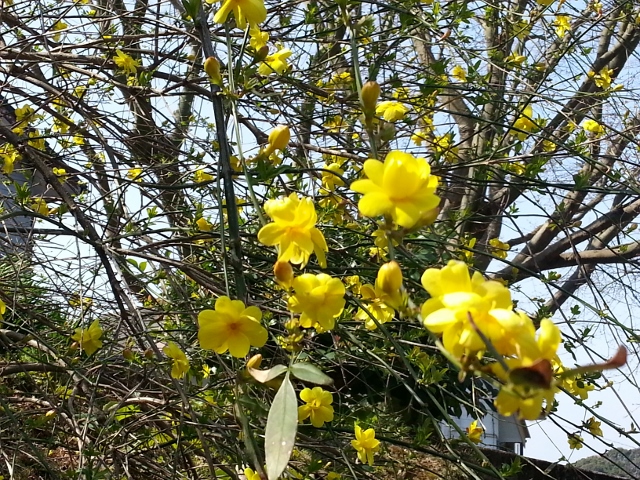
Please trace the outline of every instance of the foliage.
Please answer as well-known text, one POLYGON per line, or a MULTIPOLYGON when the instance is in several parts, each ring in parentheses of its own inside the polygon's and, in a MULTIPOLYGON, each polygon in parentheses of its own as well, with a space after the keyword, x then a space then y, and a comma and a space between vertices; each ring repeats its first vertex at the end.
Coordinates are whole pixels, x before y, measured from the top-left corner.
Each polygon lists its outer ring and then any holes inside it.
MULTIPOLYGON (((638 338, 632 323, 623 321, 607 297, 636 302, 638 191, 637 47, 640 42, 640 9, 631 1, 587 2, 581 11, 571 2, 355 1, 265 2, 261 0, 114 2, 63 0, 57 3, 5 1, 1 15, 3 74, 0 132, 4 187, 0 304, 0 472, 5 475, 86 478, 341 478, 373 478, 396 461, 397 448, 441 456, 465 473, 502 476, 475 445, 486 439, 481 417, 493 410, 525 420, 556 415, 558 402, 574 403, 592 418, 581 425, 566 424, 568 446, 578 449, 603 436, 602 425, 637 442, 590 403, 589 392, 611 387, 608 374, 621 367, 638 338), (476 420, 461 428, 453 420, 465 411, 476 420), (461 443, 473 450, 476 462, 459 454, 461 443), (458 439, 444 438, 443 425, 451 426, 458 439)), ((520 464, 515 462, 501 474, 514 475, 520 464)))
POLYGON ((629 478, 637 478, 640 473, 640 449, 614 449, 606 451, 603 455, 595 455, 576 461, 575 466, 582 469, 629 478))

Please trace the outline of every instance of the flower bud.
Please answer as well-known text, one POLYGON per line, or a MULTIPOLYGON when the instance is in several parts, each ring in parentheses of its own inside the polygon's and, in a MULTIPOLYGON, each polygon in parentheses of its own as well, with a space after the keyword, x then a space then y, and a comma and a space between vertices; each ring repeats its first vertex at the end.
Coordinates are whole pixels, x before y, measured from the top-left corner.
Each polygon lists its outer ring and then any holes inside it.
POLYGON ((221 86, 222 84, 222 78, 220 72, 220 62, 214 57, 208 57, 204 63, 204 69, 205 73, 209 76, 211 83, 221 86))
POLYGON ((294 276, 294 272, 292 267, 290 263, 288 262, 278 260, 274 266, 274 274, 279 285, 287 289, 291 288, 291 286, 294 276))
POLYGON ((366 117, 373 117, 376 107, 377 102, 380 95, 381 90, 379 84, 375 81, 368 81, 362 86, 361 95, 361 101, 364 113, 366 117))
POLYGON ((397 293, 402 288, 403 276, 399 264, 395 261, 391 261, 381 266, 378 273, 376 281, 376 286, 383 292, 391 296, 397 293))
POLYGON ((280 125, 273 129, 271 133, 269 134, 268 141, 273 151, 274 150, 284 150, 287 146, 290 140, 290 131, 288 126, 284 125, 280 125))
POLYGON ((263 358, 261 354, 257 354, 253 356, 248 360, 246 365, 247 369, 258 369, 260 366, 263 358))

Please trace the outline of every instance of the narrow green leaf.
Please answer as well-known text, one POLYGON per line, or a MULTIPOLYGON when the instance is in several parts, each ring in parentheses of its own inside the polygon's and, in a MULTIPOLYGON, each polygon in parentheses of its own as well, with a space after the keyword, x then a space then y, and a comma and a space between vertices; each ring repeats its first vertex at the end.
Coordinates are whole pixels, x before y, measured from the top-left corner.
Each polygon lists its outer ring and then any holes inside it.
POLYGON ((297 402, 295 391, 287 374, 273 401, 268 415, 265 436, 265 450, 267 477, 271 480, 276 480, 285 469, 289 461, 295 442, 298 421, 297 402))
POLYGON ((257 369, 249 368, 248 369, 249 374, 257 381, 261 383, 265 383, 279 376, 286 371, 287 371, 287 367, 283 365, 277 365, 267 370, 261 370, 257 369))
POLYGON ((292 375, 300 380, 320 385, 330 385, 333 383, 333 379, 325 374, 320 369, 309 363, 304 362, 293 364, 290 370, 292 375))

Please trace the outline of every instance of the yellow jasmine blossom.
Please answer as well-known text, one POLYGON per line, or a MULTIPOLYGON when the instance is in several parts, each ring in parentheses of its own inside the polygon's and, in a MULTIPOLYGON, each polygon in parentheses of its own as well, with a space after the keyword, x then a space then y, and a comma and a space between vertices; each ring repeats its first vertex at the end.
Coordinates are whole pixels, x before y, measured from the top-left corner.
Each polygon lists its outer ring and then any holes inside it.
POLYGON ((128 178, 136 182, 141 182, 142 180, 141 175, 142 177, 143 172, 142 168, 130 168, 127 174, 127 178, 128 178))
POLYGON ((557 355, 557 349, 561 341, 561 335, 557 326, 548 319, 543 319, 536 337, 531 319, 513 334, 516 344, 517 357, 504 359, 509 371, 505 372, 503 367, 499 363, 493 364, 493 371, 504 383, 494 402, 497 410, 501 415, 510 416, 516 413, 521 419, 532 420, 539 418, 542 413, 551 409, 553 405, 554 396, 559 390, 553 377, 552 362, 560 364, 557 355))
POLYGON ((195 172, 194 173, 194 182, 197 183, 202 183, 210 181, 211 181, 215 178, 213 176, 207 173, 200 169, 195 172))
POLYGON ((300 399, 307 404, 298 407, 298 418, 300 423, 309 418, 314 427, 319 428, 323 426, 325 422, 332 422, 334 415, 334 410, 331 404, 333 401, 333 397, 331 393, 319 387, 314 387, 313 389, 307 388, 303 389, 300 393, 300 399))
POLYGON ((359 287, 359 292, 365 302, 366 310, 360 307, 354 318, 364 322, 366 330, 373 330, 377 329, 377 323, 370 317, 372 316, 377 320, 379 324, 383 324, 392 320, 394 316, 394 309, 386 304, 378 295, 374 286, 370 284, 366 284, 359 287))
POLYGON ((224 0, 222 5, 215 15, 213 19, 215 23, 221 24, 225 23, 229 14, 233 11, 237 27, 244 30, 248 22, 251 27, 261 23, 266 19, 267 11, 263 0, 224 0))
POLYGON ((48 205, 44 199, 40 198, 35 198, 32 203, 31 208, 37 213, 46 216, 48 216, 50 212, 48 205))
POLYGON ((278 284, 287 290, 291 288, 294 277, 294 272, 291 263, 279 260, 274 264, 274 275, 278 284))
POLYGON ((427 134, 426 132, 422 130, 417 130, 419 131, 414 132, 411 137, 411 141, 418 146, 421 146, 423 142, 425 142, 428 138, 427 134))
POLYGON ((116 55, 113 60, 117 66, 127 74, 136 74, 137 69, 140 65, 140 60, 135 60, 129 55, 123 52, 119 49, 116 50, 116 55))
POLYGON ((260 50, 267 45, 267 43, 270 37, 269 33, 261 31, 257 25, 255 25, 250 28, 249 32, 250 38, 250 46, 256 51, 260 50))
POLYGON ((35 110, 29 105, 26 104, 21 107, 15 109, 15 113, 16 119, 18 123, 29 123, 36 118, 35 114, 35 110))
POLYGON ((570 449, 574 449, 578 450, 582 448, 584 445, 583 443, 584 441, 583 437, 582 437, 577 434, 571 434, 569 435, 568 436, 568 442, 570 449))
POLYGON ((466 82, 467 79, 466 74, 466 70, 462 67, 460 65, 456 65, 452 70, 451 75, 457 80, 461 82, 466 82))
POLYGON ((14 171, 15 163, 21 160, 21 155, 16 148, 12 145, 7 143, 0 147, 0 157, 3 162, 3 172, 8 175, 14 171))
POLYGON ((357 452, 359 460, 363 463, 368 463, 371 467, 374 462, 374 455, 378 452, 380 445, 379 440, 375 439, 375 432, 373 428, 370 428, 364 431, 357 423, 355 426, 355 435, 356 439, 351 441, 352 445, 357 452))
POLYGON ((364 162, 364 171, 368 178, 357 180, 351 184, 351 190, 365 195, 360 200, 358 206, 361 214, 368 217, 376 217, 382 215, 389 215, 393 222, 403 227, 410 228, 420 221, 426 213, 438 206, 440 199, 435 193, 438 183, 438 177, 431 175, 431 170, 428 162, 423 158, 416 158, 410 154, 399 151, 390 151, 383 162, 371 159, 364 162))
POLYGON ((592 417, 585 422, 585 426, 593 436, 603 436, 603 433, 601 427, 601 422, 597 421, 594 417, 592 417))
POLYGON ((403 298, 402 289, 403 279, 402 272, 399 265, 396 261, 391 261, 382 265, 379 270, 376 278, 375 287, 376 292, 381 299, 388 305, 396 309, 400 308, 404 302, 403 298))
POLYGON ((501 241, 497 238, 493 238, 488 241, 491 247, 491 253, 498 258, 503 259, 507 257, 510 246, 506 243, 501 241))
POLYGON ((313 202, 310 198, 299 198, 296 193, 292 193, 287 197, 267 201, 264 206, 266 213, 274 221, 266 225, 258 232, 258 242, 268 246, 277 246, 279 252, 278 259, 300 265, 304 268, 310 257, 311 253, 315 253, 319 263, 322 268, 326 267, 325 253, 328 249, 324 236, 315 226, 317 220, 317 216, 313 202))
POLYGON ((474 420, 469 426, 466 430, 467 436, 470 441, 476 444, 479 444, 484 433, 484 429, 478 425, 478 421, 474 420))
POLYGON ((245 468, 243 472, 246 478, 246 480, 262 480, 259 474, 250 468, 245 468))
POLYGON ((586 119, 582 125, 583 129, 588 132, 598 135, 604 133, 604 129, 602 125, 596 121, 591 119, 586 119))
POLYGON ((346 292, 344 284, 338 279, 322 273, 317 275, 311 274, 303 274, 295 278, 292 283, 294 294, 289 297, 288 307, 291 312, 301 314, 300 325, 305 328, 314 328, 318 330, 327 331, 333 329, 335 325, 335 319, 342 313, 345 303, 344 296, 346 292))
POLYGON ((571 31, 571 27, 570 20, 569 16, 565 15, 557 15, 552 25, 555 26, 555 30, 557 35, 561 38, 563 38, 567 32, 571 31))
POLYGON ((103 333, 98 320, 95 320, 89 327, 88 329, 77 328, 71 339, 79 343, 81 348, 85 351, 85 353, 89 356, 96 352, 103 345, 100 339, 103 333))
POLYGON ((435 137, 432 145, 434 152, 442 156, 445 161, 453 163, 453 162, 457 161, 458 157, 459 148, 454 146, 453 145, 453 133, 448 133, 441 136, 435 137))
POLYGON ((268 144, 261 153, 266 156, 272 155, 276 150, 283 151, 287 148, 291 136, 289 127, 285 125, 279 125, 273 129, 270 133, 268 137, 268 144))
POLYGON ((527 317, 514 312, 509 290, 501 282, 485 280, 479 272, 470 275, 468 267, 464 262, 452 260, 442 269, 429 268, 424 272, 421 279, 423 287, 432 296, 422 306, 422 319, 425 327, 436 334, 442 334, 444 348, 457 357, 485 350, 486 346, 478 331, 482 332, 501 355, 509 355, 515 353, 517 332, 526 327, 527 322, 532 322, 527 317))
POLYGON ((410 109, 402 103, 397 101, 383 101, 378 104, 376 108, 376 115, 381 115, 386 121, 391 122, 396 122, 404 118, 410 109))
POLYGON ((291 56, 292 52, 289 48, 282 48, 275 53, 267 56, 263 63, 259 66, 258 71, 259 75, 268 76, 274 73, 281 75, 287 70, 289 66, 286 59, 291 56))
POLYGON ((613 69, 609 69, 605 66, 600 72, 596 74, 592 70, 588 74, 589 77, 593 78, 596 85, 597 86, 605 90, 609 89, 612 83, 611 75, 613 74, 613 69))
POLYGON ((216 301, 214 310, 203 310, 198 317, 199 328, 198 337, 201 348, 214 351, 220 354, 224 353, 228 350, 231 355, 238 358, 246 356, 251 346, 261 347, 266 343, 268 336, 267 330, 260 323, 262 315, 260 309, 254 306, 245 307, 244 303, 239 300, 232 300, 226 296, 221 296, 216 301))
POLYGON ((183 377, 189 369, 189 361, 184 352, 180 349, 176 343, 170 341, 167 346, 163 347, 163 351, 169 358, 173 359, 171 374, 172 378, 178 379, 183 377))
POLYGON ((210 222, 208 222, 205 218, 201 217, 196 222, 197 226, 200 231, 208 232, 212 230, 213 226, 210 222))
POLYGON ((61 21, 57 21, 52 27, 52 31, 57 32, 53 35, 53 39, 56 43, 57 42, 59 41, 61 36, 60 31, 65 29, 69 26, 67 24, 61 21))
POLYGON ((338 186, 344 186, 345 184, 341 177, 345 173, 338 163, 332 163, 330 164, 326 164, 321 168, 323 168, 322 175, 322 184, 325 189, 330 192, 334 190, 338 186))
POLYGON ((510 131, 511 135, 515 135, 521 140, 525 140, 529 134, 535 132, 538 128, 536 123, 532 120, 533 114, 533 110, 531 105, 527 105, 524 109, 521 114, 514 123, 513 127, 510 131))
POLYGON ((505 59, 505 63, 509 64, 522 65, 526 59, 526 56, 519 54, 518 54, 514 52, 507 57, 505 59))

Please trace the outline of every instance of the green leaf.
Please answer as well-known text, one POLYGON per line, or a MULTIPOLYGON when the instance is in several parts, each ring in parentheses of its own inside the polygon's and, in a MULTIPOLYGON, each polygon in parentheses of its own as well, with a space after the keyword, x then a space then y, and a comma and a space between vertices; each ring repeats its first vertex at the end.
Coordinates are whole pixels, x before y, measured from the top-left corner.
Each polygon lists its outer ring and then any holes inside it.
POLYGON ((279 376, 283 373, 287 371, 287 367, 283 365, 277 365, 267 370, 261 370, 257 369, 249 368, 248 369, 249 374, 257 381, 261 383, 265 383, 279 376))
POLYGON ((333 383, 333 379, 325 374, 320 369, 309 363, 295 363, 290 370, 292 375, 297 378, 303 381, 319 385, 330 385, 333 383))
POLYGON ((285 469, 289 461, 295 442, 298 420, 298 414, 296 394, 289 378, 289 374, 287 374, 273 401, 268 415, 265 436, 265 450, 267 477, 271 480, 276 480, 285 469))

